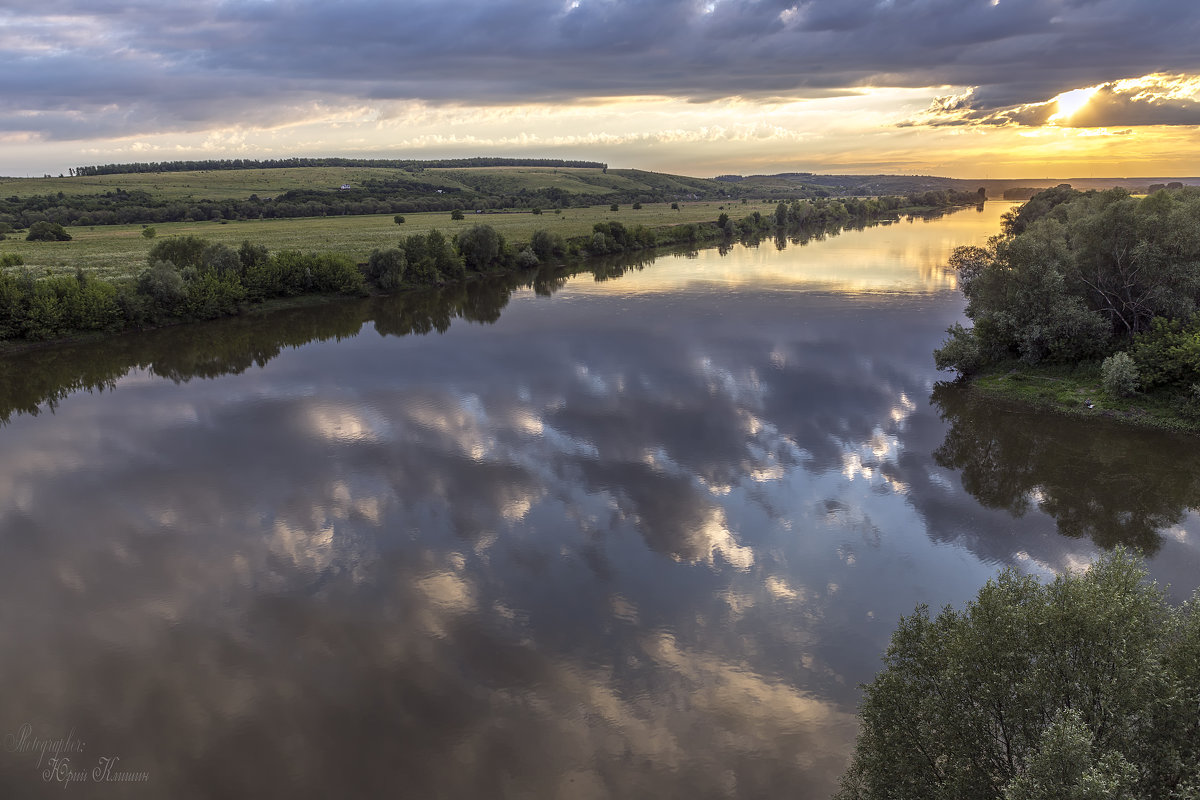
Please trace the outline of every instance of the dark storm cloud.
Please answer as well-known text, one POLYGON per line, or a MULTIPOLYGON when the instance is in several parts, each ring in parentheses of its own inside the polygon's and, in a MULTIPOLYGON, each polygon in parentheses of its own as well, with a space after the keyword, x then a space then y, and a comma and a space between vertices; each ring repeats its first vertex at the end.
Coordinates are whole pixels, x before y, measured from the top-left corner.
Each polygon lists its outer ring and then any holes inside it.
MULTIPOLYGON (((0 14, 0 132, 30 131, 53 138, 193 130, 224 124, 269 125, 305 118, 320 101, 410 99, 475 105, 534 101, 565 102, 633 94, 661 94, 701 101, 730 96, 755 98, 820 96, 872 86, 974 86, 967 122, 1041 102, 1066 90, 1159 72, 1200 73, 1200 13, 1192 0, 911 0, 463 0, 452 7, 427 1, 318 3, 308 0, 198 3, 165 11, 160 4, 58 0, 0 14)), ((1126 125, 1179 117, 1176 109, 1142 102, 1125 108, 1126 125)))

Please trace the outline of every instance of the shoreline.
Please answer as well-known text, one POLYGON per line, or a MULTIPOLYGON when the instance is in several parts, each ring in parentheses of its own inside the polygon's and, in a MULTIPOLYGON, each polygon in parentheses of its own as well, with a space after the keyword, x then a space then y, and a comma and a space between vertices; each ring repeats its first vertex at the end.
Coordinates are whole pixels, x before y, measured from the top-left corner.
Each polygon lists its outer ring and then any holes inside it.
MULTIPOLYGON (((260 301, 240 301, 235 311, 210 318, 185 317, 159 320, 153 323, 116 329, 77 330, 43 339, 0 339, 0 359, 75 344, 95 343, 112 337, 177 327, 207 321, 252 316, 295 307, 309 307, 346 299, 395 296, 471 283, 482 279, 513 276, 529 271, 528 267, 508 266, 477 273, 471 273, 458 280, 429 285, 408 284, 388 292, 368 284, 362 293, 318 292, 269 297, 260 301)), ((756 213, 731 223, 733 228, 718 228, 718 220, 684 223, 652 229, 655 241, 654 245, 636 246, 626 245, 621 253, 652 258, 675 249, 761 241, 773 235, 785 235, 791 232, 827 230, 834 226, 840 232, 857 224, 872 225, 941 212, 946 213, 968 207, 973 204, 960 204, 940 207, 907 206, 868 216, 808 225, 778 226, 773 218, 756 213)), ((566 255, 533 269, 546 269, 574 274, 587 269, 586 263, 597 256, 586 249, 592 237, 578 236, 564 240, 566 255)))
POLYGON ((1139 394, 1129 398, 1112 398, 1102 390, 1099 365, 1032 367, 1023 364, 1009 363, 988 368, 970 377, 961 377, 955 380, 976 396, 1040 411, 1083 419, 1101 419, 1131 426, 1194 436, 1200 435, 1200 420, 1190 420, 1179 415, 1168 396, 1139 394))

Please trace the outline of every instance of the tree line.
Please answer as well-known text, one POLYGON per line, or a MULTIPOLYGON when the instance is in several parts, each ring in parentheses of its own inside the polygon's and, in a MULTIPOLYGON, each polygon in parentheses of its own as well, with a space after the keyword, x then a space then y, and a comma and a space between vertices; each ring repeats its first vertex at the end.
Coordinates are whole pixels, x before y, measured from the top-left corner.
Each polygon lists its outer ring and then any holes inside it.
POLYGON ((560 234, 537 230, 526 245, 514 245, 489 225, 475 225, 451 238, 438 230, 402 237, 395 247, 373 251, 366 263, 358 264, 343 254, 282 250, 273 253, 247 240, 237 249, 190 235, 160 239, 149 249, 146 266, 136 278, 101 280, 80 270, 74 275, 38 279, 31 271, 0 271, 0 340, 43 341, 86 332, 137 329, 238 314, 245 306, 277 298, 310 294, 361 295, 460 283, 473 276, 506 273, 568 259, 645 249, 666 244, 689 243, 725 235, 714 225, 683 225, 657 231, 613 221, 597 223, 592 236, 565 240, 560 234))
MULTIPOLYGON (((681 189, 671 184, 631 189, 616 188, 595 194, 572 193, 558 187, 512 189, 498 176, 464 174, 456 177, 467 189, 412 179, 370 179, 351 189, 293 189, 271 198, 253 194, 243 199, 158 199, 145 190, 114 189, 100 194, 68 195, 62 192, 0 198, 0 223, 26 228, 42 221, 65 226, 82 226, 359 215, 416 213, 436 211, 582 207, 595 204, 624 204, 678 201, 681 189)), ((906 207, 940 208, 979 201, 974 193, 942 190, 879 198, 841 198, 849 217, 862 217, 906 207)), ((697 199, 727 199, 727 192, 717 186, 687 185, 688 196, 697 199)), ((823 189, 808 193, 797 189, 789 200, 831 200, 823 189)), ((805 224, 798 210, 796 218, 780 224, 805 224)), ((835 203, 828 213, 839 216, 835 203)))
POLYGON ((101 280, 80 270, 74 275, 38 279, 30 270, 0 272, 0 340, 44 341, 86 332, 137 329, 239 314, 244 306, 277 298, 311 294, 361 295, 459 283, 475 276, 507 273, 573 259, 639 251, 661 246, 750 240, 773 231, 780 234, 792 229, 826 230, 865 222, 870 216, 902 208, 911 198, 895 198, 801 201, 778 205, 774 216, 755 211, 736 221, 723 211, 716 222, 683 224, 653 230, 641 225, 627 226, 618 221, 596 222, 590 235, 568 239, 550 231, 536 230, 527 243, 512 243, 488 224, 477 224, 451 237, 437 230, 402 237, 395 247, 374 250, 362 265, 342 254, 284 250, 273 253, 247 240, 237 249, 190 235, 159 239, 149 250, 146 267, 136 278, 101 280))
MULTIPOLYGON (((0 221, 23 228, 43 221, 72 226, 288 218, 524 208, 563 208, 616 203, 620 204, 664 202, 678 198, 678 191, 662 189, 614 190, 598 194, 571 193, 556 187, 491 193, 485 185, 473 190, 420 182, 371 180, 351 189, 293 189, 272 198, 253 194, 244 199, 160 199, 143 190, 117 189, 99 194, 79 195, 54 194, 0 198, 0 221)), ((710 199, 723 196, 714 193, 704 196, 710 199)))
POLYGON ((552 159, 479 157, 455 159, 362 159, 329 157, 324 158, 236 159, 184 160, 161 162, 136 162, 76 167, 69 170, 71 176, 84 177, 119 174, 229 170, 278 169, 305 167, 359 167, 397 169, 414 172, 425 169, 446 168, 513 167, 550 167, 607 169, 607 164, 593 161, 552 159))

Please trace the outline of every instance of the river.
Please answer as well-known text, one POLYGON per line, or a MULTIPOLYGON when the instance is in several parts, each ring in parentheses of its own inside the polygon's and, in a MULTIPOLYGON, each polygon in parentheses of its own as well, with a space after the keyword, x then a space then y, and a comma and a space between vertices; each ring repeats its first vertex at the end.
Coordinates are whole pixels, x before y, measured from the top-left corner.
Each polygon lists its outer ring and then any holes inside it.
POLYGON ((602 265, 593 273, 485 283, 440 293, 301 308, 39 351, 0 361, 0 735, 0 797, 124 797, 437 797, 441 798, 830 797, 853 748, 858 685, 872 678, 898 618, 918 605, 962 604, 1003 567, 1044 575, 1086 566, 1104 548, 1123 543, 1147 553, 1152 572, 1178 602, 1200 584, 1200 456, 1192 440, 1101 423, 1067 421, 972 399, 941 382, 930 355, 965 305, 945 264, 954 245, 983 243, 1010 204, 992 202, 931 220, 907 220, 824 237, 661 256, 651 263, 602 265))

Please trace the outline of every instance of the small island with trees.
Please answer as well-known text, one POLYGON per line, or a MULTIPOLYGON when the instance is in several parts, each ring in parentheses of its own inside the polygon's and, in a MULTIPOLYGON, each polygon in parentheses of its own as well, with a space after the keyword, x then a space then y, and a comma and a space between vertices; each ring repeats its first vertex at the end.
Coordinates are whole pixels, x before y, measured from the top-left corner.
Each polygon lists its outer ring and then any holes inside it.
POLYGON ((954 325, 935 357, 938 368, 957 372, 981 392, 1075 414, 1100 415, 1176 430, 1200 431, 1200 192, 1196 187, 1163 188, 1140 199, 1123 189, 1081 192, 1065 184, 1039 192, 1005 217, 1003 232, 983 247, 958 247, 950 261, 967 301, 966 314, 973 326, 954 325))

